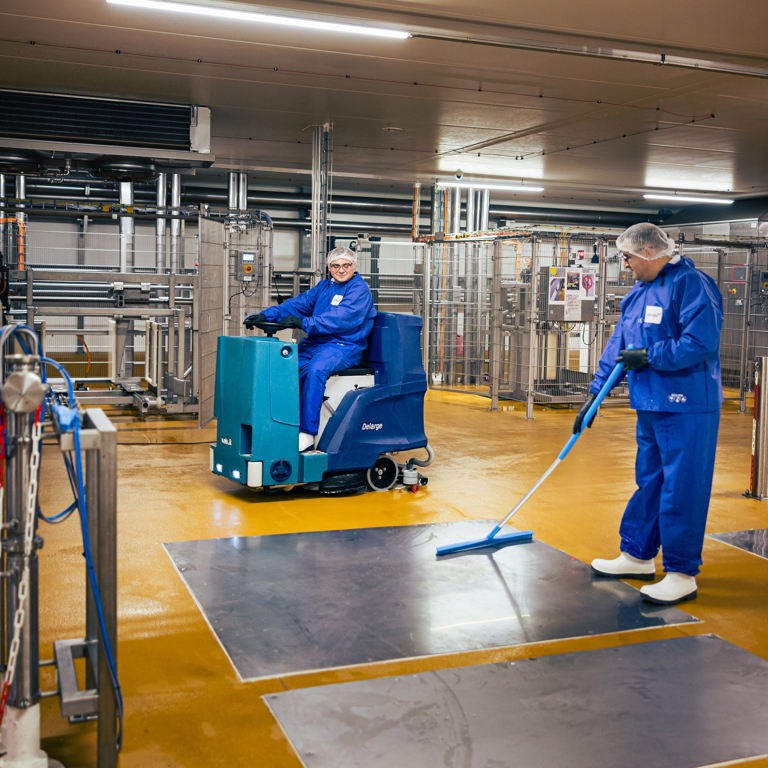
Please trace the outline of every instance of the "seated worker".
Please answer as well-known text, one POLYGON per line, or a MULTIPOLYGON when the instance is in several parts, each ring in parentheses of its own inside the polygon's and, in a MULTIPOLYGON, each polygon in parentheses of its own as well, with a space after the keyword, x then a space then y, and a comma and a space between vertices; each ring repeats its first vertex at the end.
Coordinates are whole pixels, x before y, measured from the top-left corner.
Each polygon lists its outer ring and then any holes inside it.
POLYGON ((357 365, 365 351, 376 313, 371 292, 364 280, 356 273, 357 255, 348 248, 340 247, 329 252, 326 260, 332 277, 318 283, 314 288, 277 306, 267 308, 263 312, 247 316, 243 324, 248 328, 254 328, 253 322, 262 321, 280 321, 309 334, 299 344, 300 421, 299 452, 311 449, 319 429, 320 414, 327 378, 340 370, 357 365))

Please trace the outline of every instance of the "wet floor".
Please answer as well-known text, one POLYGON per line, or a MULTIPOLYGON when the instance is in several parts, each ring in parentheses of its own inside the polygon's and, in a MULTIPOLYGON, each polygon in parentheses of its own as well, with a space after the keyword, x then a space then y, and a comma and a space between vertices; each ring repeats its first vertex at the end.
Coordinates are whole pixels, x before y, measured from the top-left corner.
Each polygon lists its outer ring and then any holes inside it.
MULTIPOLYGON (((502 517, 541 475, 570 436, 573 414, 564 409, 536 409, 534 421, 525 419, 525 408, 489 413, 487 399, 471 395, 430 392, 425 406, 426 431, 437 458, 426 472, 430 484, 416 494, 403 490, 340 498, 314 498, 299 493, 257 494, 209 473, 209 446, 214 430, 197 431, 194 420, 136 419, 119 412, 113 415, 120 431, 118 482, 119 669, 126 710, 123 767, 238 766, 298 768, 301 764, 261 697, 265 694, 323 684, 623 645, 710 632, 768 660, 768 561, 713 539, 706 539, 698 599, 683 606, 699 623, 482 650, 241 682, 163 547, 166 542, 360 528, 387 527, 502 517)), ((633 491, 634 415, 627 407, 611 405, 514 521, 517 528, 535 530, 536 539, 586 562, 618 554, 618 524, 624 504, 633 491)), ((80 637, 84 634, 84 573, 79 529, 74 519, 60 526, 42 526, 45 546, 41 554, 41 656, 51 658, 53 640, 80 637)), ((768 504, 741 496, 749 481, 752 418, 727 403, 722 417, 708 533, 765 528, 768 504)), ((43 748, 70 768, 95 765, 94 725, 73 726, 59 716, 57 700, 43 701, 43 748)), ((55 446, 44 448, 41 502, 45 515, 61 510, 69 503, 64 465, 55 446)), ((54 687, 50 667, 41 672, 44 689, 54 687)))

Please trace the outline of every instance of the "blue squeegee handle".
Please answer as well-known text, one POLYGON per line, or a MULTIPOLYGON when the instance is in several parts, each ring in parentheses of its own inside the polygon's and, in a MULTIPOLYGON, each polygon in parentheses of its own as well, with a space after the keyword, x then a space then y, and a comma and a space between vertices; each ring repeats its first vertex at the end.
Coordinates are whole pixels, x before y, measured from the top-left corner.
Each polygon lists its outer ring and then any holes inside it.
POLYGON ((493 530, 487 538, 492 540, 500 530, 537 490, 566 456, 581 434, 585 430, 596 413, 602 402, 623 372, 623 363, 617 363, 610 375, 585 415, 580 432, 573 434, 553 463, 534 485, 510 512, 493 530))
POLYGON ((588 410, 582 421, 581 429, 578 433, 574 433, 559 454, 558 459, 563 460, 567 455, 584 430, 587 429, 600 406, 602 402, 623 372, 623 363, 617 363, 607 380, 588 410))

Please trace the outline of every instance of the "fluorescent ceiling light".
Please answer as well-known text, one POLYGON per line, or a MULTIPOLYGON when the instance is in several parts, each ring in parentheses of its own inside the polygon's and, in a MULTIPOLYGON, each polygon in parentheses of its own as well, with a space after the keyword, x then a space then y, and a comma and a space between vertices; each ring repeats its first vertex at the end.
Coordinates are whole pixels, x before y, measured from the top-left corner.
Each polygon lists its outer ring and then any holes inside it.
POLYGON ((219 7, 214 7, 156 0, 106 0, 110 4, 121 5, 152 10, 167 11, 239 21, 288 26, 317 30, 400 39, 411 37, 409 32, 398 30, 350 24, 322 21, 313 19, 236 10, 219 7))
POLYGON ((735 200, 726 199, 699 197, 694 197, 671 195, 645 194, 642 196, 647 199, 656 200, 674 201, 679 202, 692 202, 718 204, 728 205, 732 204, 735 200))
POLYGON ((502 185, 477 184, 457 182, 446 182, 441 181, 437 182, 438 187, 478 190, 529 192, 544 192, 544 187, 502 185))

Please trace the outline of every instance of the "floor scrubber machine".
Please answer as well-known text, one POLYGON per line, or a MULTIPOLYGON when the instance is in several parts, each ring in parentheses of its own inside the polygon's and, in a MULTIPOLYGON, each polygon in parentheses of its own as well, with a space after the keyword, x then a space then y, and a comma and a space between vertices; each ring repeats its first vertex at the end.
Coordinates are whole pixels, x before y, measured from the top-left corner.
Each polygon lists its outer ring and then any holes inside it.
POLYGON ((331 376, 327 383, 315 449, 299 453, 299 415, 298 344, 279 340, 274 334, 288 326, 278 322, 255 323, 267 337, 218 337, 214 414, 217 419, 217 443, 211 444, 210 471, 249 487, 271 489, 302 484, 323 494, 389 490, 400 483, 415 492, 428 481, 416 468, 430 465, 434 455, 424 431, 423 404, 427 383, 421 360, 421 317, 381 312, 376 316, 367 349, 360 364, 331 376), (401 464, 393 454, 423 449, 427 450, 427 459, 410 458, 401 464))

